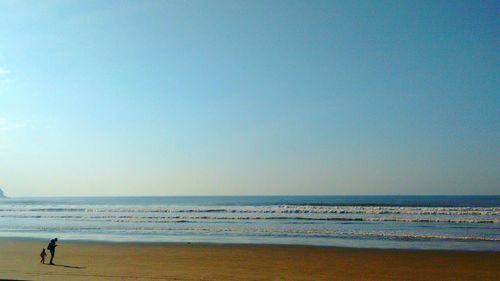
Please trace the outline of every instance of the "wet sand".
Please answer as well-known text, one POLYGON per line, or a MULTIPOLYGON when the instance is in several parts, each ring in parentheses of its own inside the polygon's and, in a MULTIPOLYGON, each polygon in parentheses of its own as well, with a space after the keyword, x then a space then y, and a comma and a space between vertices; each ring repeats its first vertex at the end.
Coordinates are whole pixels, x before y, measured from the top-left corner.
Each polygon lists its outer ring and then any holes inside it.
POLYGON ((124 244, 102 243, 65 243, 63 239, 56 251, 55 266, 39 264, 39 254, 42 248, 47 246, 48 241, 8 239, 0 239, 0 279, 35 280, 229 280, 278 280, 500 280, 500 252, 428 251, 360 249, 298 246, 184 244, 124 244))

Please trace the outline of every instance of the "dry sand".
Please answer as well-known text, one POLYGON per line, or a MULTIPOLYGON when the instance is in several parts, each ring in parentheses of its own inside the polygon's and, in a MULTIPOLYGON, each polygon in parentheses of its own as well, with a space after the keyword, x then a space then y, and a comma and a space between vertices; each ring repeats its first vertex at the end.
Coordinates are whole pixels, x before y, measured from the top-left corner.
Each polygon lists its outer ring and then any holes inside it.
POLYGON ((39 264, 39 252, 49 242, 29 240, 0 239, 0 279, 37 280, 229 280, 233 281, 246 280, 500 280, 500 252, 423 251, 359 249, 324 247, 245 245, 199 245, 177 244, 133 244, 67 243, 60 241, 55 260, 56 266, 39 264))

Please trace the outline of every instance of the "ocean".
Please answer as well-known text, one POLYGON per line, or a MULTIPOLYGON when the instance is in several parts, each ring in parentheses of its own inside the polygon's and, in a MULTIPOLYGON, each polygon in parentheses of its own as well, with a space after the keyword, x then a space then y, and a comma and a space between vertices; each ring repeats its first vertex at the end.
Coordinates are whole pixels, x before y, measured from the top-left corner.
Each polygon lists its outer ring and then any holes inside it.
POLYGON ((239 197, 66 197, 16 198, 0 199, 0 237, 36 238, 43 239, 58 237, 62 242, 78 240, 87 241, 132 242, 282 244, 351 247, 422 249, 440 249, 500 251, 500 196, 281 196, 243 196, 239 197))

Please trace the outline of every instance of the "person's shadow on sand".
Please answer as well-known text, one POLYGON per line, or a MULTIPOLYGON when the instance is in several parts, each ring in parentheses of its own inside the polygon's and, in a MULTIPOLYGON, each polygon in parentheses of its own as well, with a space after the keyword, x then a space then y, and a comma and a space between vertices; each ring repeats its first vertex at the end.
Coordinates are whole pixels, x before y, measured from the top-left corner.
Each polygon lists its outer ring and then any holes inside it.
POLYGON ((85 269, 85 267, 73 266, 69 265, 57 264, 45 264, 47 265, 54 266, 58 266, 67 268, 78 269, 85 269))

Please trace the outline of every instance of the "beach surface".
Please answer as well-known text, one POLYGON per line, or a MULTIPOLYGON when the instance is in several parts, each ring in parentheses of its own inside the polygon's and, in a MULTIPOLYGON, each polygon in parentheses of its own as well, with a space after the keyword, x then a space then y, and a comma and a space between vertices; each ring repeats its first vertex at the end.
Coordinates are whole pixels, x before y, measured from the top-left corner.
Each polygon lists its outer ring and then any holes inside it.
POLYGON ((143 244, 71 242, 60 241, 55 258, 55 266, 40 264, 39 254, 42 248, 47 246, 48 241, 5 239, 0 239, 0 280, 10 279, 21 280, 500 280, 500 252, 433 251, 415 250, 388 250, 276 245, 227 245, 205 244, 143 244))

